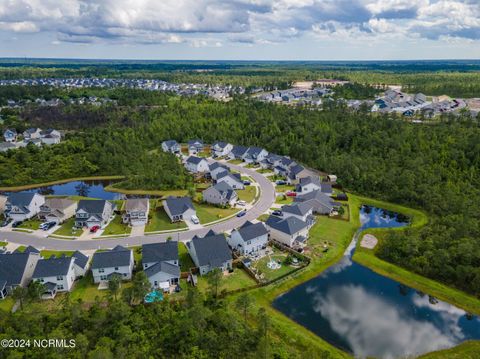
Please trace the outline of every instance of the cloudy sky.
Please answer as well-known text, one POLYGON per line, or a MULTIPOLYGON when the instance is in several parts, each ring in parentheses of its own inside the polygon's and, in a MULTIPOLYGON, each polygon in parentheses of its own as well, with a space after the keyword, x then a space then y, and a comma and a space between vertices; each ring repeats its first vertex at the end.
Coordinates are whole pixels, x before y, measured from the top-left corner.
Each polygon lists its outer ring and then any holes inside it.
POLYGON ((0 57, 41 57, 129 59, 229 59, 252 60, 310 60, 475 59, 480 58, 480 0, 96 0, 0 0, 0 57))

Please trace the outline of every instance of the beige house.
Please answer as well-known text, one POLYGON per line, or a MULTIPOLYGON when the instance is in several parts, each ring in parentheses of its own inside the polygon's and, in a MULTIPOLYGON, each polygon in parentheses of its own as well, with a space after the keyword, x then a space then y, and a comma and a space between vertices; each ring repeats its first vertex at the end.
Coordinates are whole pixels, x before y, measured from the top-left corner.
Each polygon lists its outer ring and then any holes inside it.
POLYGON ((125 206, 125 213, 123 216, 123 222, 131 225, 132 226, 139 226, 146 225, 148 221, 148 217, 150 206, 148 198, 141 198, 137 199, 127 199, 125 206))
POLYGON ((75 201, 63 198, 47 198, 42 206, 40 206, 40 211, 38 215, 41 220, 49 221, 53 221, 57 223, 62 223, 66 220, 74 216, 77 208, 77 202, 75 201))

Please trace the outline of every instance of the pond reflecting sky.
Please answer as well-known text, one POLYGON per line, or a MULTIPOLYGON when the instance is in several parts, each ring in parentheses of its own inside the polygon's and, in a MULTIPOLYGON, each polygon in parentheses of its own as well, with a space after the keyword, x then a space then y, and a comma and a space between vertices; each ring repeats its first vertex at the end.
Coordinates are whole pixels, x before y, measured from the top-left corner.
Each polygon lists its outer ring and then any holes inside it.
MULTIPOLYGON (((416 355, 443 348, 451 347, 467 339, 480 339, 480 322, 478 318, 467 316, 463 310, 425 295, 380 275, 352 261, 349 254, 336 265, 330 268, 321 275, 291 290, 274 301, 274 306, 285 314, 334 345, 359 357, 397 358, 401 356, 416 355)), ((363 207, 361 213, 363 228, 405 225, 403 218, 399 218, 394 214, 370 207, 363 207)))

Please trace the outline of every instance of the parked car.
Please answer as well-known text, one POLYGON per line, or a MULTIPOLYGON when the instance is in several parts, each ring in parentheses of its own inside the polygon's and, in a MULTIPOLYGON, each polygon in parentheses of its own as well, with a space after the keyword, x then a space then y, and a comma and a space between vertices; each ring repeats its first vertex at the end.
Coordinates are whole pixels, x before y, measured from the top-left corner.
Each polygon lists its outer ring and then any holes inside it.
POLYGON ((286 185, 287 184, 286 181, 282 180, 277 180, 276 183, 278 185, 286 185))
POLYGON ((45 222, 40 225, 40 229, 41 229, 45 231, 46 231, 52 228, 56 225, 56 222, 50 221, 52 222, 45 222))
POLYGON ((16 221, 12 223, 12 228, 16 228, 20 226, 22 223, 23 225, 23 221, 16 221))
POLYGON ((245 185, 251 185, 251 181, 247 180, 244 180, 243 183, 245 185))
POLYGON ((246 201, 242 200, 240 200, 235 203, 240 206, 244 206, 246 205, 246 201))
POLYGON ((0 223, 0 227, 5 227, 13 221, 11 220, 13 219, 9 218, 5 220, 0 223))
POLYGON ((282 216, 283 214, 284 213, 280 210, 274 210, 272 213, 272 215, 278 216, 282 216))
POLYGON ((285 194, 290 197, 294 197, 297 196, 297 193, 292 191, 290 191, 285 194))
POLYGON ((96 233, 100 228, 100 226, 98 225, 94 225, 96 226, 92 226, 90 229, 90 233, 96 233))
POLYGON ((247 212, 244 210, 240 212, 237 214, 237 217, 244 217, 242 216, 246 215, 247 212))
POLYGON ((200 223, 198 217, 196 215, 192 215, 191 218, 192 223, 197 224, 199 224, 200 223))

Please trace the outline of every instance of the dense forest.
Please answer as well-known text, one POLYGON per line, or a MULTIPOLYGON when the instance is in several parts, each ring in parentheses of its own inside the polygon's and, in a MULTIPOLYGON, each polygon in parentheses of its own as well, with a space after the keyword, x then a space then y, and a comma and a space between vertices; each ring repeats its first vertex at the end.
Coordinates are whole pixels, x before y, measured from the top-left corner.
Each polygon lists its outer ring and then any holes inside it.
POLYGON ((146 108, 124 107, 113 109, 108 106, 90 110, 73 106, 55 109, 55 116, 51 116, 50 110, 26 110, 25 116, 29 122, 42 127, 52 126, 67 130, 74 129, 63 144, 42 150, 31 148, 0 155, 0 176, 2 185, 25 183, 32 180, 56 179, 91 174, 125 174, 132 179, 141 176, 136 185, 151 188, 177 184, 183 186, 188 180, 167 156, 151 150, 158 149, 162 140, 172 138, 182 142, 198 137, 210 143, 220 138, 237 144, 262 146, 273 152, 292 156, 306 165, 337 174, 342 184, 347 190, 426 210, 431 218, 426 227, 396 234, 384 242, 378 253, 381 257, 424 275, 474 294, 480 294, 480 182, 480 128, 477 120, 466 117, 444 118, 436 125, 409 124, 386 115, 375 115, 365 111, 348 111, 340 104, 330 103, 321 111, 312 111, 308 108, 292 108, 256 102, 242 97, 225 103, 199 97, 189 98, 124 90, 130 103, 140 103, 143 96, 157 105, 146 108), (77 120, 83 116, 86 120, 83 125, 77 120))

